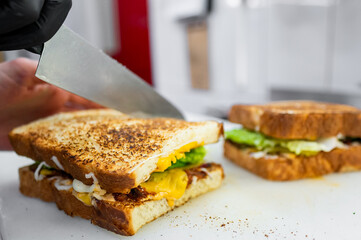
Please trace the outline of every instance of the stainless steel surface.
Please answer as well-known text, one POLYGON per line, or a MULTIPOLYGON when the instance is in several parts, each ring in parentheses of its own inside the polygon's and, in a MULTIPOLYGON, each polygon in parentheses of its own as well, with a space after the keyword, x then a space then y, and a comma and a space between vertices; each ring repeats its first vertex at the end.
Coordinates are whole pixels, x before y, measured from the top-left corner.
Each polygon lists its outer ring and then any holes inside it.
POLYGON ((92 46, 87 42, 68 28, 63 25, 53 38, 45 43, 44 49, 39 62, 36 74, 37 77, 47 82, 83 97, 108 107, 116 109, 128 114, 135 114, 144 113, 147 115, 178 118, 184 119, 182 114, 170 103, 155 91, 135 74, 100 50, 92 46))

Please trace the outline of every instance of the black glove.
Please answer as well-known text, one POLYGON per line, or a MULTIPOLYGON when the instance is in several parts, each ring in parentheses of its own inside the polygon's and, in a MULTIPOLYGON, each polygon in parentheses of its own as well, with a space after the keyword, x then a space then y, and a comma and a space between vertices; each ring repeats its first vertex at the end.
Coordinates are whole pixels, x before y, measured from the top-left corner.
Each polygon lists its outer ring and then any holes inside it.
POLYGON ((21 49, 25 49, 40 54, 43 48, 43 43, 52 38, 64 21, 70 9, 72 4, 71 0, 0 0, 0 51, 14 50, 21 49))

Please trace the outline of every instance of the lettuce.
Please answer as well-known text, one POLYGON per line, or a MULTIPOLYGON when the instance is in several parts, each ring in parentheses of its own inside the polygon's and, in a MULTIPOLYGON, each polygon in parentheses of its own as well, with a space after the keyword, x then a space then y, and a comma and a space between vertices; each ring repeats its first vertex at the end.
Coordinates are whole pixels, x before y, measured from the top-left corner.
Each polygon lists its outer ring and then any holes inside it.
POLYGON ((190 151, 185 153, 185 157, 179 159, 168 168, 168 169, 179 168, 184 167, 190 165, 194 165, 198 164, 202 162, 206 154, 206 150, 203 146, 190 150, 190 151))
POLYGON ((262 150, 268 148, 273 148, 278 144, 275 140, 267 138, 266 136, 260 133, 252 131, 246 130, 248 129, 234 129, 226 132, 225 134, 225 138, 239 144, 243 144, 255 147, 259 150, 262 150))
POLYGON ((321 151, 322 151, 322 147, 320 143, 310 141, 292 140, 288 141, 283 141, 279 143, 283 146, 283 147, 287 149, 291 152, 295 153, 297 155, 302 155, 300 154, 307 155, 312 155, 316 154, 321 151))
POLYGON ((278 152, 289 152, 293 153, 297 155, 307 155, 307 156, 316 154, 321 151, 328 152, 337 147, 341 148, 345 145, 335 137, 333 138, 321 139, 316 141, 300 140, 285 140, 268 137, 263 134, 245 129, 241 129, 234 129, 225 133, 225 137, 226 139, 238 144, 250 146, 255 148, 260 151, 263 151, 271 153, 278 152))

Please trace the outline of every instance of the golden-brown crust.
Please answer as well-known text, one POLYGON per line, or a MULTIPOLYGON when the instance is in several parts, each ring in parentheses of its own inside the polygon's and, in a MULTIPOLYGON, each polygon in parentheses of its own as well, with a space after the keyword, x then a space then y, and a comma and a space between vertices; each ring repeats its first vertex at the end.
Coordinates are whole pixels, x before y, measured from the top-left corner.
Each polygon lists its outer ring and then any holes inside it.
MULTIPOLYGON (((20 186, 21 193, 27 196, 39 198, 45 201, 51 202, 55 202, 60 210, 71 216, 79 216, 83 218, 88 219, 94 224, 111 231, 123 235, 134 235, 137 229, 134 229, 132 215, 132 211, 137 207, 145 203, 150 201, 148 197, 149 193, 143 191, 140 186, 139 189, 133 189, 134 193, 127 194, 113 193, 115 201, 106 201, 93 199, 95 202, 95 206, 87 206, 80 201, 73 195, 71 190, 67 191, 61 191, 57 190, 54 184, 56 179, 50 177, 46 177, 42 180, 38 181, 34 180, 34 171, 27 167, 19 168, 20 186)), ((192 179, 197 178, 197 181, 208 177, 207 173, 209 173, 221 171, 223 176, 223 168, 218 164, 213 163, 209 164, 206 164, 186 170, 188 176, 192 179)))
POLYGON ((224 153, 227 158, 238 165, 257 175, 269 180, 284 181, 316 177, 331 173, 340 172, 345 172, 361 170, 361 146, 350 146, 344 149, 335 149, 329 152, 321 152, 316 155, 307 157, 305 156, 296 156, 293 154, 283 154, 276 156, 255 158, 250 155, 251 151, 247 148, 241 149, 234 144, 227 140, 224 145, 224 153))
POLYGON ((20 192, 25 195, 31 197, 36 197, 40 198, 44 201, 48 202, 52 202, 55 200, 53 195, 51 186, 46 182, 44 181, 36 181, 34 178, 34 172, 29 170, 29 167, 24 167, 19 169, 20 186, 19 187, 20 192))
MULTIPOLYGON (((10 141, 15 151, 20 155, 26 156, 38 161, 43 161, 57 169, 57 165, 51 160, 54 155, 61 164, 66 172, 86 184, 91 184, 93 180, 84 176, 92 171, 98 180, 101 187, 109 192, 128 192, 137 185, 136 181, 137 175, 134 169, 143 165, 144 161, 163 153, 164 148, 172 144, 177 136, 185 132, 191 133, 188 137, 198 130, 210 128, 221 134, 222 124, 210 121, 206 122, 188 122, 181 120, 161 118, 157 119, 132 119, 121 113, 110 110, 92 110, 73 113, 65 113, 57 115, 14 129, 9 135, 10 141)), ((216 132, 212 138, 207 138, 203 141, 217 142, 216 132)), ((147 168, 145 174, 151 175, 151 169, 147 168)))
POLYGON ((361 137, 361 112, 359 109, 345 105, 307 101, 289 101, 285 102, 276 102, 264 105, 234 105, 229 114, 229 120, 233 122, 242 124, 246 128, 259 131, 264 134, 275 138, 284 139, 305 139, 314 140, 320 138, 332 137, 341 134, 352 137, 361 137))
POLYGON ((220 124, 220 127, 218 133, 218 139, 222 136, 224 136, 224 128, 223 124, 220 124))
POLYGON ((19 168, 20 188, 21 193, 29 197, 36 197, 48 202, 55 202, 60 210, 63 210, 67 215, 74 216, 78 216, 90 220, 94 224, 119 234, 126 235, 134 235, 134 231, 129 223, 129 210, 126 208, 122 208, 122 204, 116 207, 114 205, 108 204, 103 201, 97 201, 97 207, 87 206, 80 201, 69 191, 58 191, 55 187, 53 183, 55 179, 50 181, 48 177, 38 182, 34 178, 34 172, 27 167, 19 168))

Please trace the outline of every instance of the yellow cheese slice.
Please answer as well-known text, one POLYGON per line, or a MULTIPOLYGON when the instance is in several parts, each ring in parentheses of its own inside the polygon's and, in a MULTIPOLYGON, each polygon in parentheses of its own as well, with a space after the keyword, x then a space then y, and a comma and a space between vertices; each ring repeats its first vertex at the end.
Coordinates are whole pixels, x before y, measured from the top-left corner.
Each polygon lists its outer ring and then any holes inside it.
POLYGON ((183 146, 168 156, 159 158, 158 162, 157 163, 157 170, 156 168, 155 172, 162 172, 164 171, 179 159, 184 157, 185 156, 185 152, 189 152, 190 150, 198 147, 203 145, 203 143, 201 143, 201 144, 195 141, 196 142, 191 142, 183 146))
POLYGON ((159 200, 163 198, 166 198, 170 206, 174 206, 174 200, 178 199, 182 197, 186 189, 188 181, 188 177, 185 171, 181 169, 172 169, 164 172, 158 173, 153 173, 148 181, 140 184, 140 186, 144 188, 147 192, 151 193, 155 193, 154 200, 159 200))

